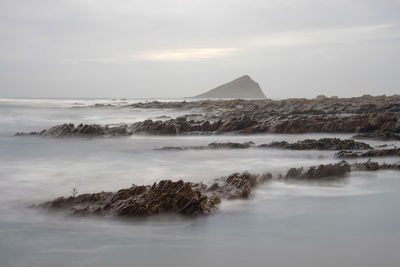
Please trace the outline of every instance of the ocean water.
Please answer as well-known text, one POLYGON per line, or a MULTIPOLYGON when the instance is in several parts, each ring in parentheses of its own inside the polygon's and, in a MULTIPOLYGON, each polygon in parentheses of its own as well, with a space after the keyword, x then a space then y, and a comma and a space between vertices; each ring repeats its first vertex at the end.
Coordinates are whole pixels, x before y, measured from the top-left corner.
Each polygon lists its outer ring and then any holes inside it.
MULTIPOLYGON (((391 171, 369 172, 353 172, 346 178, 330 182, 317 183, 303 182, 271 182, 258 187, 249 200, 226 201, 221 204, 218 213, 212 216, 191 219, 174 215, 157 216, 144 219, 96 218, 77 218, 27 208, 32 204, 71 194, 74 187, 81 193, 118 190, 136 184, 149 184, 164 179, 211 182, 216 178, 238 171, 284 173, 288 168, 335 162, 332 151, 291 151, 272 149, 181 151, 157 151, 159 147, 182 145, 203 145, 216 141, 254 142, 260 144, 278 140, 294 141, 309 138, 333 137, 348 138, 349 134, 259 135, 181 136, 175 137, 141 135, 115 138, 66 138, 14 137, 15 132, 40 130, 63 122, 109 124, 128 123, 162 116, 175 117, 187 113, 182 111, 84 107, 96 103, 115 103, 121 105, 142 100, 72 99, 0 99, 0 266, 216 266, 399 266, 400 224, 400 172, 391 171)), ((378 161, 395 162, 398 158, 387 157, 378 161)), ((374 147, 385 142, 369 141, 374 147)), ((386 143, 399 146, 399 141, 386 143)))

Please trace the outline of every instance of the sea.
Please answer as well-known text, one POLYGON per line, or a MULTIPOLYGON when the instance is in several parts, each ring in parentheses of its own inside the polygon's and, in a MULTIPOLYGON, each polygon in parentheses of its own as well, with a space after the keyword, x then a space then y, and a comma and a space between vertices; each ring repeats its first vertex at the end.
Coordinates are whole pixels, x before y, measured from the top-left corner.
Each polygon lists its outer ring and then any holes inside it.
MULTIPOLYGON (((311 138, 316 139, 325 137, 352 138, 352 134, 291 134, 154 136, 150 135, 136 135, 125 137, 76 138, 59 138, 28 136, 13 136, 17 132, 39 131, 61 123, 83 123, 110 124, 131 123, 145 120, 174 118, 194 111, 162 109, 135 109, 124 105, 151 100, 141 99, 43 99, 1 98, 0 103, 0 266, 30 267, 65 266, 221 266, 308 266, 400 266, 400 175, 399 171, 352 172, 346 178, 323 182, 271 181, 258 187, 247 200, 223 201, 215 215, 190 218, 172 214, 142 218, 124 218, 72 217, 65 214, 30 208, 29 206, 63 196, 70 196, 74 187, 79 194, 104 191, 115 191, 135 185, 150 184, 165 179, 210 183, 216 178, 240 172, 284 174, 289 168, 339 162, 333 156, 336 151, 297 151, 274 149, 260 149, 160 151, 163 146, 206 145, 212 142, 252 142, 259 144, 285 140, 291 142, 311 138), (95 103, 116 106, 108 107, 93 107, 95 103)), ((364 141, 374 146, 400 146, 400 142, 364 141)), ((377 159, 381 162, 397 162, 399 158, 386 157, 377 159)))

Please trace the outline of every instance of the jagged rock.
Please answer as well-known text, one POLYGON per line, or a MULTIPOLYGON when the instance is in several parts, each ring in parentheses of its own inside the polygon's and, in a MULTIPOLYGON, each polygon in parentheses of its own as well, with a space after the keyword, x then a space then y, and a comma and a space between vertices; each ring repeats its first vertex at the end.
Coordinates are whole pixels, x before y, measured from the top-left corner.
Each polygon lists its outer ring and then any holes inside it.
POLYGON ((262 99, 266 98, 258 83, 253 80, 247 75, 245 75, 211 90, 205 93, 195 96, 195 98, 245 98, 262 99))
POLYGON ((336 138, 321 138, 323 139, 316 140, 312 139, 308 139, 300 141, 293 143, 289 143, 285 141, 277 142, 273 142, 269 144, 264 144, 258 147, 264 147, 279 148, 297 150, 330 150, 353 149, 372 149, 367 143, 357 142, 351 139, 343 140, 336 138))
POLYGON ((335 157, 340 158, 350 158, 369 157, 374 157, 393 156, 400 156, 400 148, 395 148, 391 149, 373 149, 365 152, 347 151, 340 151, 335 154, 335 157))
POLYGON ((220 202, 214 196, 210 197, 205 194, 206 186, 199 184, 195 184, 181 181, 173 182, 169 180, 164 180, 149 186, 132 186, 131 188, 123 189, 115 193, 106 193, 86 194, 73 197, 64 198, 62 197, 39 205, 40 207, 52 209, 68 209, 70 214, 77 215, 95 215, 132 216, 139 217, 171 212, 192 216, 197 215, 210 213, 215 211, 215 205, 220 202))
POLYGON ((323 179, 337 177, 344 177, 347 173, 351 171, 350 166, 347 162, 343 161, 342 162, 335 164, 320 165, 317 167, 311 167, 305 171, 303 168, 291 168, 287 173, 284 178, 287 179, 323 179))

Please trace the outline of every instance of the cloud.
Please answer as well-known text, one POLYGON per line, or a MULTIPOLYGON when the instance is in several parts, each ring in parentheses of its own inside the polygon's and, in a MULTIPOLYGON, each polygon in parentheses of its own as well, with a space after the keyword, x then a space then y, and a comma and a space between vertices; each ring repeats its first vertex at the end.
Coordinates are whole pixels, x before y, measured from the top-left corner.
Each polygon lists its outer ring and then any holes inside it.
POLYGON ((141 52, 132 55, 128 57, 128 60, 138 60, 161 61, 179 61, 198 60, 218 58, 224 57, 231 56, 238 52, 241 49, 235 48, 189 48, 185 49, 171 49, 167 50, 145 51, 141 52))

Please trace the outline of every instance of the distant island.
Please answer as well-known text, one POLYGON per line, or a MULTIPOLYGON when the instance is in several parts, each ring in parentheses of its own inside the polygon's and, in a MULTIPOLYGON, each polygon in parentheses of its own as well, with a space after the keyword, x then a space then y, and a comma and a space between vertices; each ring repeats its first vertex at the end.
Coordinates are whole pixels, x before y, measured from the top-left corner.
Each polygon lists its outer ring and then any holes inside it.
POLYGON ((221 85, 202 94, 196 96, 193 98, 240 98, 261 99, 265 99, 266 97, 264 93, 257 82, 256 82, 247 75, 245 75, 225 84, 221 85))

